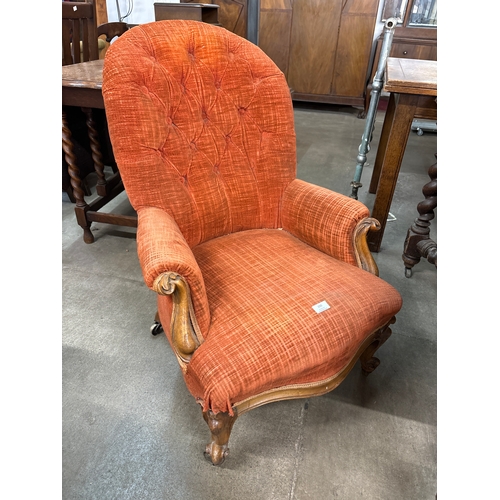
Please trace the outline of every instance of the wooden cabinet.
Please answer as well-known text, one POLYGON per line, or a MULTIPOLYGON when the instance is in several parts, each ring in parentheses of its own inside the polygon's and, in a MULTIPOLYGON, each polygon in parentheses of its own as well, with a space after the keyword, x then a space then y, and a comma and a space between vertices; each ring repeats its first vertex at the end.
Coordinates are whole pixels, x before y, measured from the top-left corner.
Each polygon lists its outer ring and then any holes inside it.
POLYGON ((247 4, 247 0, 217 0, 209 1, 189 0, 181 0, 181 3, 196 3, 215 4, 219 6, 219 13, 218 17, 221 25, 228 30, 236 34, 245 38, 246 34, 247 4))
POLYGON ((218 14, 219 6, 215 4, 192 3, 185 5, 178 3, 154 3, 155 21, 179 19, 190 20, 194 20, 211 24, 219 25, 218 14))
MULTIPOLYGON (((429 13, 433 13, 435 9, 437 15, 437 0, 396 0, 391 3, 398 5, 396 11, 403 9, 401 16, 401 23, 395 28, 390 52, 388 56, 401 58, 437 61, 437 18, 426 19, 426 23, 419 23, 415 22, 416 12, 420 9, 424 9, 429 13)), ((371 86, 378 64, 383 38, 383 34, 378 38, 373 65, 372 73, 367 88, 366 94, 365 113, 368 110, 370 98, 371 86)), ((391 2, 387 0, 385 6, 385 10, 389 11, 391 2)), ((391 17, 391 12, 383 12, 383 18, 391 17)))
MULTIPOLYGON (((377 18, 379 0, 261 0, 259 36, 259 45, 265 53, 269 55, 286 76, 294 100, 364 106, 377 18)), ((219 20, 222 26, 242 36, 246 36, 247 0, 210 0, 220 6, 219 20)), ((183 0, 185 4, 192 0, 183 0)))

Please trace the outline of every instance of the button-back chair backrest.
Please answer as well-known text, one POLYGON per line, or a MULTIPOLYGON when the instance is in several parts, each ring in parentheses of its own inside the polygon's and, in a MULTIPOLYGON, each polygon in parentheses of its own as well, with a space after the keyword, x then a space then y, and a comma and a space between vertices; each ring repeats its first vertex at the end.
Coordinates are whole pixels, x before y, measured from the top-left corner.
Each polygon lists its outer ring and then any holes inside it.
POLYGON ((252 43, 220 27, 195 21, 173 20, 155 22, 138 26, 126 32, 109 47, 104 63, 103 92, 110 135, 116 160, 131 203, 138 212, 143 205, 162 208, 174 218, 188 243, 192 246, 215 237, 246 229, 281 227, 280 202, 285 189, 296 176, 296 150, 292 103, 289 88, 282 73, 271 59, 252 43))
POLYGON ((85 2, 62 2, 62 40, 63 50, 62 65, 65 65, 99 59, 96 23, 96 14, 94 1, 90 0, 85 2))

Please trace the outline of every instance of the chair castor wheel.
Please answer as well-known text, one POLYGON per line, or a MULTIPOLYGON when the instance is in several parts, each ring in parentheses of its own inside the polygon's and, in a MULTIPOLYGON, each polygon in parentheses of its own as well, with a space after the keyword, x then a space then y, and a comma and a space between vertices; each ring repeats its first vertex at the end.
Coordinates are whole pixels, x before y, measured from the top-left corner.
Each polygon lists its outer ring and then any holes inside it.
POLYGON ((155 321, 151 327, 150 326, 150 331, 153 336, 156 336, 163 332, 163 328, 161 324, 161 323, 155 321))

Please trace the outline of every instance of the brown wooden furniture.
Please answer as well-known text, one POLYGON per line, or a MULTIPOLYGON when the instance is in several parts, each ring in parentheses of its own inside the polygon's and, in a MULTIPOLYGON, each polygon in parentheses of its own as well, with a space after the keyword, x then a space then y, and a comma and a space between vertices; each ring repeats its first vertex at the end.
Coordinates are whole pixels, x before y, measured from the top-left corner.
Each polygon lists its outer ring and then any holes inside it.
POLYGON ((211 24, 219 25, 218 14, 219 6, 214 4, 192 3, 188 4, 174 3, 154 3, 155 21, 168 20, 173 20, 177 19, 192 20, 203 22, 211 24))
MULTIPOLYGON (((92 60, 99 58, 97 36, 96 32, 95 5, 92 1, 87 2, 81 0, 74 2, 62 2, 62 66, 75 63, 92 60)), ((85 181, 86 176, 94 170, 85 124, 85 119, 79 110, 72 110, 67 113, 67 120, 72 126, 74 132, 73 153, 78 159, 81 169, 81 187, 86 195, 91 193, 85 181)), ((76 201, 70 181, 68 166, 65 160, 63 151, 62 166, 62 191, 66 192, 72 202, 76 201)))
MULTIPOLYGON (((430 60, 437 61, 437 26, 419 27, 411 23, 411 16, 413 3, 412 1, 403 14, 402 23, 395 28, 391 47, 390 56, 400 58, 430 60)), ((372 73, 366 94, 365 112, 367 112, 369 106, 371 87, 371 83, 373 79, 380 55, 383 35, 377 41, 372 73)), ((391 17, 392 12, 384 12, 387 17, 391 17)), ((387 10, 388 10, 390 1, 386 1, 387 10)))
POLYGON ((211 1, 187 0, 181 0, 181 3, 187 4, 202 3, 207 3, 214 4, 219 6, 219 21, 222 26, 232 32, 246 39, 247 13, 247 0, 215 0, 211 1))
POLYGON ((395 58, 389 57, 387 61, 385 91, 391 92, 382 130, 369 189, 369 193, 376 193, 374 204, 371 215, 381 223, 381 229, 376 233, 371 233, 368 237, 369 248, 373 252, 379 252, 393 196, 413 119, 418 118, 436 120, 437 116, 437 62, 433 61, 395 58))
POLYGON ((104 36, 107 43, 109 43, 116 37, 120 36, 127 31, 128 31, 129 27, 127 23, 121 22, 112 22, 110 23, 106 23, 102 24, 97 27, 97 37, 104 36))
MULTIPOLYGON (((367 86, 379 0, 261 0, 259 39, 259 46, 277 65, 284 73, 292 93, 292 99, 299 101, 307 101, 361 106, 365 106, 365 94, 367 86)), ((246 37, 246 22, 247 0, 212 0, 221 7, 220 23, 227 29, 241 36, 246 37)), ((181 0, 188 3, 192 0, 181 0)))
POLYGON ((104 24, 108 22, 107 7, 106 0, 95 0, 96 10, 96 22, 97 26, 104 24))
POLYGON ((98 59, 98 45, 96 27, 96 16, 94 1, 90 0, 87 2, 62 2, 62 64, 65 65, 98 59))
POLYGON ((414 266, 419 263, 422 257, 426 259, 437 267, 437 245, 435 241, 430 238, 431 221, 435 218, 434 210, 437 206, 437 161, 429 168, 428 173, 431 180, 423 187, 422 192, 426 199, 417 205, 418 216, 408 230, 404 244, 404 248, 402 258, 405 265, 405 276, 409 278, 412 276, 412 271, 414 266))
POLYGON ((118 37, 130 29, 129 25, 124 22, 113 22, 107 23, 107 22, 97 26, 97 35, 100 40, 99 42, 105 42, 105 47, 99 51, 99 58, 104 59, 106 52, 109 47, 111 41, 116 37, 118 37))
POLYGON ((92 222, 99 222, 124 226, 137 227, 137 217, 133 216, 99 212, 102 208, 124 190, 119 172, 115 171, 110 178, 106 178, 101 147, 106 138, 98 135, 96 125, 92 115, 92 109, 104 109, 102 94, 102 79, 103 59, 62 67, 62 102, 63 108, 62 143, 75 199, 75 212, 78 224, 82 227, 84 233, 83 238, 86 243, 93 243, 94 237, 90 229, 92 222), (98 179, 96 188, 98 196, 90 202, 86 202, 81 184, 80 174, 77 159, 73 151, 71 132, 66 119, 65 106, 74 106, 83 108, 87 116, 87 125, 89 132, 95 169, 98 179))

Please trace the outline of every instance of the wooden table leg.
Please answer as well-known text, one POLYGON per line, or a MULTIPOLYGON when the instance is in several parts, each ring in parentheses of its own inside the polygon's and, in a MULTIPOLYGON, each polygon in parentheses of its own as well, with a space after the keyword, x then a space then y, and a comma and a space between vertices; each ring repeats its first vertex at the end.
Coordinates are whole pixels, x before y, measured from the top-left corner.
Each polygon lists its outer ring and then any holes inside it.
POLYGON ((66 114, 63 109, 62 114, 62 148, 65 154, 65 159, 68 165, 68 172, 71 180, 70 181, 72 187, 75 200, 75 212, 78 224, 81 226, 84 232, 84 241, 87 243, 94 243, 94 237, 90 229, 91 222, 87 218, 86 214, 89 208, 89 207, 84 198, 84 192, 82 188, 79 169, 78 169, 76 157, 73 151, 73 146, 71 138, 71 132, 68 125, 66 114))
POLYGON ((107 188, 107 184, 104 172, 104 167, 102 154, 101 152, 99 138, 91 108, 82 108, 82 110, 86 116, 86 122, 94 166, 97 177, 96 191, 99 196, 104 196, 108 193, 107 188))
POLYGON ((408 230, 404 245, 404 249, 402 258, 405 265, 405 276, 409 278, 412 276, 412 268, 420 261, 421 257, 425 258, 432 264, 437 265, 437 245, 430 237, 430 229, 431 221, 435 218, 434 210, 437 206, 437 162, 429 168, 428 173, 431 181, 425 185, 422 191, 426 199, 417 205, 419 215, 408 230))
POLYGON ((419 96, 411 94, 399 94, 393 93, 391 97, 394 107, 386 117, 384 121, 382 143, 379 147, 373 172, 380 172, 376 194, 371 216, 377 219, 381 225, 381 230, 368 234, 368 243, 370 251, 379 253, 392 200, 412 123, 419 96))
POLYGON ((376 194, 377 189, 380 178, 381 170, 387 145, 392 123, 394 119, 395 108, 396 108, 395 94, 391 93, 385 115, 378 146, 372 175, 369 187, 369 193, 376 194))

